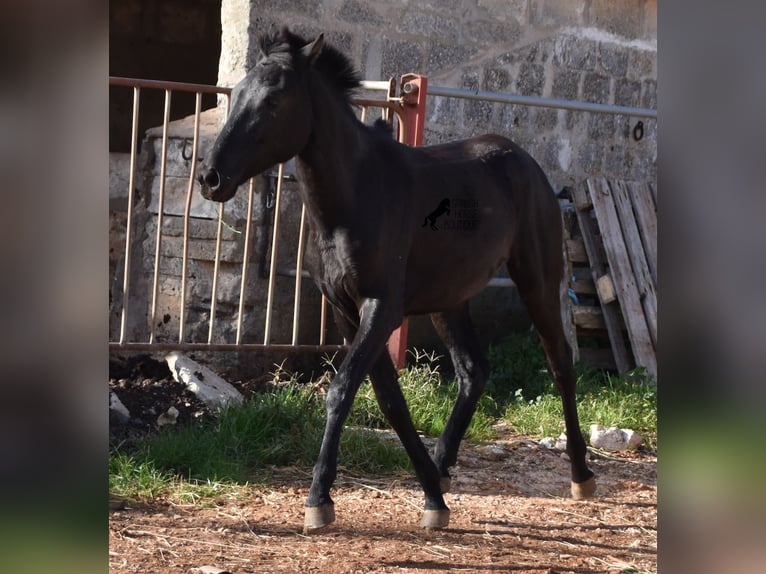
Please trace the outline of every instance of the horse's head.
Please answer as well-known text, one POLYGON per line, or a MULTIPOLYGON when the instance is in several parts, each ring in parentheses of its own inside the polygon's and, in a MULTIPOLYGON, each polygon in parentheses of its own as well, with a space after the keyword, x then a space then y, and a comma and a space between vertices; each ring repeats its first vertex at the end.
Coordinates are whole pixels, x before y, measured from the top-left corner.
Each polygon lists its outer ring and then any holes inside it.
POLYGON ((230 115, 219 134, 198 177, 202 195, 207 199, 223 202, 233 197, 239 185, 265 170, 298 154, 308 141, 312 123, 307 74, 323 47, 323 35, 309 43, 285 29, 278 35, 262 40, 260 56, 256 64, 232 90, 230 115))

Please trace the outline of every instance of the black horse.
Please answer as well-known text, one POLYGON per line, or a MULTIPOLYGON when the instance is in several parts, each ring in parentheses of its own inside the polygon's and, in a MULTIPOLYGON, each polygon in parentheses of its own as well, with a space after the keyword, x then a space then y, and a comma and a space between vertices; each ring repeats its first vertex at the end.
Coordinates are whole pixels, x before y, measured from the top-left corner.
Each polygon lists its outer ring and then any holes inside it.
POLYGON ((595 480, 586 463, 586 447, 578 422, 572 354, 561 325, 559 291, 563 271, 561 214, 552 189, 539 165, 520 147, 500 135, 488 135, 441 145, 415 148, 397 143, 386 130, 365 126, 355 116, 350 99, 360 80, 349 59, 319 37, 310 42, 286 29, 261 39, 259 60, 232 92, 231 113, 215 142, 199 178, 203 197, 220 202, 229 200, 245 180, 295 156, 301 196, 307 210, 311 236, 307 265, 318 287, 333 305, 335 320, 350 346, 326 396, 326 427, 305 509, 305 530, 319 529, 336 519, 330 491, 335 478, 340 435, 360 383, 369 374, 379 405, 406 448, 426 497, 422 527, 441 528, 449 524, 449 511, 441 494, 450 488, 449 467, 456 463, 458 448, 489 374, 489 365, 469 318, 468 303, 505 263, 539 334, 551 371, 563 400, 574 499, 588 497, 595 491, 595 480), (417 435, 385 342, 407 314, 430 314, 435 328, 449 350, 459 384, 458 396, 448 423, 431 454, 417 435), (421 226, 422 219, 446 197, 453 204, 474 205, 472 223, 435 233, 421 226))

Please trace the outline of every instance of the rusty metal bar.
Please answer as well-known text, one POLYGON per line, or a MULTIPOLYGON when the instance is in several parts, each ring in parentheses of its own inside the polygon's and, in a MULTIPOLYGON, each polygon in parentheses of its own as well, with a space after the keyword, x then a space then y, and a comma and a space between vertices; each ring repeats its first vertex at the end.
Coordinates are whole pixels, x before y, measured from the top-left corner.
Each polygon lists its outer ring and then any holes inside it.
MULTIPOLYGON (((306 212, 302 210, 298 249, 300 258, 296 265, 296 277, 292 344, 270 344, 276 277, 276 267, 280 226, 279 215, 285 166, 279 165, 276 206, 272 244, 272 256, 269 280, 264 344, 242 344, 245 291, 253 212, 254 181, 250 181, 248 207, 237 325, 236 343, 215 343, 217 292, 220 281, 224 206, 219 207, 209 325, 206 343, 186 342, 186 328, 189 282, 190 236, 191 212, 200 142, 201 100, 203 94, 224 94, 227 98, 227 114, 231 89, 190 83, 109 77, 109 85, 132 88, 134 95, 129 191, 122 310, 119 343, 109 342, 110 349, 129 350, 158 350, 171 349, 186 350, 277 349, 295 351, 325 351, 336 352, 345 348, 343 344, 326 344, 327 300, 323 295, 321 304, 319 345, 297 345, 300 326, 300 300, 302 269, 306 238, 306 212), (149 338, 148 342, 127 342, 127 334, 130 290, 131 244, 133 239, 134 213, 133 208, 139 138, 138 130, 139 98, 143 88, 165 90, 165 98, 160 165, 156 239, 152 283, 149 338), (192 156, 183 217, 183 243, 178 342, 157 343, 157 320, 159 309, 159 280, 166 195, 170 115, 173 91, 192 92, 196 94, 192 156)), ((362 120, 365 120, 370 106, 381 108, 383 118, 390 117, 391 110, 400 116, 401 100, 391 94, 391 81, 372 82, 362 81, 362 90, 387 91, 387 100, 356 98, 353 102, 362 108, 362 120)))
POLYGON ((203 94, 224 94, 229 95, 231 92, 231 88, 192 83, 153 80, 121 77, 109 76, 109 84, 114 86, 133 87, 179 91, 193 92, 203 94))
MULTIPOLYGON (((215 321, 217 301, 217 292, 218 280, 220 269, 220 257, 222 234, 222 230, 224 214, 224 203, 219 203, 219 214, 216 235, 216 243, 211 297, 211 306, 209 314, 209 320, 208 343, 212 343, 215 321)), ((226 112, 228 116, 229 98, 227 97, 226 112)))
POLYGON ((277 183, 273 229, 272 249, 267 296, 267 304, 264 335, 264 346, 269 343, 270 336, 273 299, 273 295, 276 273, 278 239, 280 215, 282 185, 284 168, 283 164, 279 164, 278 169, 277 183))
POLYGON ((217 290, 220 265, 220 258, 224 209, 224 203, 219 203, 219 215, 217 225, 215 251, 213 276, 211 292, 211 301, 209 317, 208 343, 212 343, 214 329, 216 308, 217 304, 217 290))
POLYGON ((158 294, 159 276, 159 266, 161 254, 162 231, 164 211, 165 179, 167 159, 168 127, 170 114, 172 91, 166 88, 165 93, 161 155, 157 223, 155 253, 152 293, 152 298, 150 316, 150 335, 149 342, 154 343, 156 323, 156 307, 158 294))
POLYGON ((186 286, 188 259, 189 223, 192 197, 194 189, 198 149, 199 129, 201 110, 201 101, 202 93, 197 91, 196 96, 193 137, 191 166, 184 215, 183 244, 181 288, 181 300, 179 318, 179 342, 183 342, 184 337, 184 333, 186 293, 186 286))
POLYGON ((120 343, 124 342, 127 325, 127 319, 129 295, 129 283, 131 261, 132 224, 134 201, 134 187, 138 138, 138 123, 140 87, 133 87, 133 107, 132 128, 129 176, 128 207, 126 225, 126 245, 123 284, 123 304, 121 317, 120 338, 120 343))
POLYGON ((242 269, 240 281, 240 292, 236 324, 236 344, 240 346, 243 333, 242 331, 245 296, 245 291, 247 275, 248 263, 250 255, 250 240, 252 225, 252 217, 253 211, 255 179, 251 177, 248 187, 248 204, 244 243, 242 269))
POLYGON ((109 342, 109 349, 115 351, 161 352, 174 350, 187 351, 230 351, 235 349, 245 351, 278 351, 284 353, 317 352, 334 352, 348 350, 344 344, 295 345, 283 343, 262 344, 252 343, 244 343, 236 345, 225 343, 156 343, 152 344, 136 342, 119 343, 109 342))
POLYGON ((302 205, 299 233, 298 247, 296 267, 295 290, 293 320, 292 345, 298 345, 298 339, 300 310, 300 301, 302 281, 303 274, 302 274, 305 246, 306 218, 306 210, 305 205, 302 205))
POLYGON ((323 294, 321 297, 320 318, 320 335, 319 340, 321 346, 325 343, 326 335, 327 306, 327 302, 326 298, 323 294))

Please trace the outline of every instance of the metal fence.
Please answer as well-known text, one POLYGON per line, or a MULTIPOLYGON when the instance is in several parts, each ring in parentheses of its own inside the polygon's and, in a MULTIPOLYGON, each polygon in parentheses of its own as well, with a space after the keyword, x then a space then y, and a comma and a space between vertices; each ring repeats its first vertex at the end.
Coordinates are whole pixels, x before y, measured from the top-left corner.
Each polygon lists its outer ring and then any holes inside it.
MULTIPOLYGON (((231 89, 197 84, 111 77, 109 85, 133 90, 132 122, 124 248, 121 265, 122 280, 116 291, 121 292, 113 303, 120 317, 118 333, 110 334, 109 349, 130 351, 269 349, 291 352, 309 351, 334 352, 344 348, 345 341, 327 342, 327 301, 321 297, 320 322, 316 344, 299 344, 298 337, 302 309, 301 294, 302 282, 308 275, 303 266, 307 229, 305 205, 302 210, 297 241, 297 254, 294 269, 277 268, 277 257, 281 243, 280 208, 282 204, 284 183, 291 179, 282 163, 278 166, 274 175, 276 185, 274 201, 268 278, 263 339, 261 343, 243 342, 245 332, 244 321, 246 296, 248 291, 248 267, 251 263, 255 188, 255 177, 247 185, 247 207, 236 319, 236 333, 231 341, 216 343, 216 316, 226 204, 218 204, 218 211, 207 336, 201 339, 192 337, 187 331, 189 300, 190 224, 193 220, 192 201, 198 191, 195 179, 200 145, 200 121, 202 114, 202 94, 218 94, 227 115, 231 89), (190 153, 185 142, 182 154, 189 153, 190 164, 183 215, 180 280, 177 305, 178 329, 177 338, 160 340, 156 331, 158 323, 158 298, 163 252, 163 219, 166 214, 166 190, 170 116, 174 92, 192 92, 196 96, 190 153), (153 254, 144 253, 144 257, 150 257, 153 270, 148 288, 147 337, 141 338, 131 337, 128 327, 129 316, 143 313, 143 308, 133 309, 130 304, 141 286, 133 284, 136 223, 134 219, 137 205, 136 191, 139 184, 139 146, 144 134, 139 134, 140 100, 142 91, 159 90, 164 91, 164 110, 160 153, 156 160, 159 164, 159 183, 156 200, 156 230, 153 254), (278 275, 294 278, 294 302, 292 310, 292 335, 289 340, 274 341, 273 331, 275 284, 278 275)), ((354 99, 361 121, 368 122, 378 115, 393 125, 400 142, 413 144, 422 139, 422 114, 413 113, 412 99, 417 97, 418 79, 414 76, 404 78, 402 86, 407 85, 408 94, 397 95, 397 81, 363 81, 361 93, 366 96, 354 99)))
MULTIPOLYGON (((327 342, 327 302, 322 296, 317 344, 299 344, 298 334, 302 310, 301 295, 302 280, 309 275, 303 269, 303 258, 306 242, 306 216, 304 207, 301 214, 297 244, 297 255, 293 269, 277 268, 277 256, 280 246, 280 208, 283 197, 283 184, 289 178, 283 165, 279 165, 274 176, 276 184, 274 214, 270 244, 271 257, 269 267, 263 338, 261 343, 243 342, 245 303, 247 291, 248 266, 252 257, 251 248, 255 186, 254 179, 247 186, 247 209, 236 318, 236 334, 230 342, 215 342, 217 294, 220 270, 222 237, 226 204, 219 204, 207 338, 193 340, 186 331, 188 300, 189 225, 192 218, 191 207, 196 188, 196 168, 200 143, 201 102, 203 94, 218 94, 227 113, 231 89, 204 85, 112 77, 109 85, 133 90, 133 103, 128 202, 121 290, 119 333, 109 344, 110 349, 133 350, 220 350, 277 349, 284 352, 317 351, 333 352, 344 348, 345 342, 327 342), (127 333, 128 316, 133 312, 130 301, 136 287, 131 282, 132 254, 138 149, 141 136, 138 132, 139 118, 139 97, 142 90, 164 90, 164 116, 162 128, 156 231, 153 258, 153 268, 147 317, 148 335, 144 340, 131 339, 127 333), (190 164, 183 217, 181 268, 178 303, 178 331, 176 340, 159 341, 155 331, 158 310, 157 306, 162 250, 169 121, 173 92, 194 92, 196 100, 191 141, 190 164), (294 277, 294 299, 292 313, 292 335, 289 341, 273 341, 272 333, 275 280, 278 275, 294 277)), ((373 109, 394 125, 399 141, 412 145, 422 145, 426 96, 458 98, 598 113, 619 114, 656 119, 657 110, 435 86, 428 87, 427 78, 409 73, 399 80, 363 82, 362 89, 370 96, 356 99, 361 121, 369 121, 369 111, 373 109)), ((407 335, 406 322, 395 334, 388 346, 398 366, 403 366, 407 335)), ((495 277, 488 286, 505 287, 514 285, 508 277, 495 277)))

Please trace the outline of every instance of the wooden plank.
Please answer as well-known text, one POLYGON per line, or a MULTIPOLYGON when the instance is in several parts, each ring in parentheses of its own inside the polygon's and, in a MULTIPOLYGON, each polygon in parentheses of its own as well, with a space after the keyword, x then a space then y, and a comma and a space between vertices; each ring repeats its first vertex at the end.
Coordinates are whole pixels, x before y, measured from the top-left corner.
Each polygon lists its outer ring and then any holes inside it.
MULTIPOLYGON (((595 221, 590 217, 592 205, 584 185, 574 187, 572 194, 575 204, 578 223, 590 262, 592 278, 594 282, 607 272, 605 260, 600 255, 600 243, 597 238, 595 221)), ((623 322, 618 312, 619 302, 605 303, 601 301, 601 307, 616 366, 621 374, 631 369, 632 359, 623 332, 623 322)))
POLYGON ((657 343, 657 297, 655 283, 650 272, 644 247, 630 197, 630 190, 625 182, 612 182, 610 186, 626 247, 632 268, 642 306, 644 311, 651 338, 656 349, 657 343))
POLYGON ((650 272, 655 286, 657 286, 658 267, 657 260, 657 213, 656 206, 649 184, 641 184, 630 181, 627 185, 630 199, 636 219, 650 272))
POLYGON ((573 263, 588 263, 588 259, 584 244, 581 238, 576 239, 566 239, 566 255, 569 261, 573 263))
MULTIPOLYGON (((573 319, 572 309, 573 303, 568 293, 569 285, 569 279, 572 275, 572 266, 566 255, 566 243, 563 243, 562 249, 564 272, 560 286, 560 310, 563 328, 567 339, 572 350, 573 360, 575 363, 579 361, 579 347, 576 334, 576 328, 573 319)), ((564 225, 564 232, 565 236, 569 236, 569 231, 564 225)))
POLYGON ((634 356, 637 364, 644 367, 649 374, 656 377, 657 369, 655 351, 634 275, 631 266, 612 192, 607 181, 602 178, 587 179, 586 184, 598 222, 607 256, 611 274, 619 292, 619 301, 634 356))
POLYGON ((596 295, 596 288, 592 278, 590 267, 580 267, 578 268, 573 268, 569 284, 573 291, 578 295, 596 295))
POLYGON ((596 280, 596 288, 601 301, 608 303, 614 302, 617 298, 613 281, 609 275, 605 274, 596 280))
POLYGON ((572 314, 574 323, 577 327, 585 329, 596 329, 601 330, 606 329, 606 325, 603 313, 599 307, 593 306, 581 306, 575 305, 572 309, 572 314))

